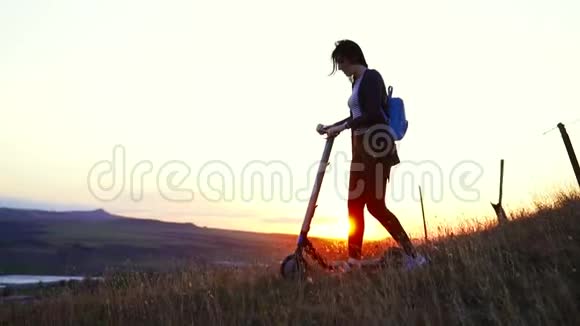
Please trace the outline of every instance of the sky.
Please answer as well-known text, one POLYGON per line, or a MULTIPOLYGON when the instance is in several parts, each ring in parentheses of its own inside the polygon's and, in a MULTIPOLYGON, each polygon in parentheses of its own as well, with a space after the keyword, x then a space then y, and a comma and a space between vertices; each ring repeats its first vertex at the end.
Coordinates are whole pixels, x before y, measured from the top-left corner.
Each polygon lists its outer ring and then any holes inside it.
MULTIPOLYGON (((576 88, 580 83, 580 3, 576 1, 451 0, 431 1, 179 1, 77 0, 71 1, 5 0, 0 7, 0 206, 41 208, 58 210, 102 208, 120 215, 192 222, 200 226, 266 232, 299 233, 325 139, 314 131, 318 123, 329 124, 348 116, 349 80, 340 72, 330 77, 330 55, 337 40, 350 39, 360 44, 368 63, 404 101, 410 128, 398 147, 402 163, 393 169, 386 202, 412 236, 421 236, 422 222, 418 189, 421 185, 429 231, 493 218, 490 201, 498 201, 499 161, 505 159, 503 207, 510 213, 547 199, 555 191, 577 186, 559 131, 553 129, 559 121, 565 123, 572 142, 580 152, 580 100, 576 88)), ((312 235, 346 238, 347 216, 346 194, 350 153, 350 131, 337 136, 311 230, 312 235)), ((366 238, 375 240, 388 235, 366 211, 366 238)))

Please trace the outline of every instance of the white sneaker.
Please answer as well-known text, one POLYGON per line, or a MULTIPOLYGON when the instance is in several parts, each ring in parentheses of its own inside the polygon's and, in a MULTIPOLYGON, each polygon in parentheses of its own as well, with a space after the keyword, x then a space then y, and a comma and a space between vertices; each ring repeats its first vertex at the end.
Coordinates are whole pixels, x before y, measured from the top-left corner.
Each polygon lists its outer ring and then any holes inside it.
POLYGON ((362 260, 357 259, 348 257, 350 258, 347 261, 348 265, 349 265, 353 268, 361 268, 362 266, 362 260))
POLYGON ((349 272, 362 267, 362 260, 357 259, 349 257, 347 261, 337 261, 333 262, 332 266, 338 271, 341 272, 349 272))
POLYGON ((421 266, 428 264, 428 260, 422 255, 418 253, 417 252, 416 257, 413 257, 408 255, 404 255, 403 265, 404 269, 408 271, 413 270, 421 266))

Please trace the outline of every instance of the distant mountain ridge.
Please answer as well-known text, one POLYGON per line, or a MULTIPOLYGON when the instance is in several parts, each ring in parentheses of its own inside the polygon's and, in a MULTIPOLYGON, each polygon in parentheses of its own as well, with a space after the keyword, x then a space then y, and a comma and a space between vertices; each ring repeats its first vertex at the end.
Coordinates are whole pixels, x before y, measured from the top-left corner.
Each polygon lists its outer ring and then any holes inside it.
POLYGON ((24 209, 18 208, 0 207, 0 220, 15 219, 21 220, 25 219, 44 220, 109 220, 127 218, 123 216, 111 214, 103 209, 99 209, 83 211, 80 210, 76 211, 54 211, 35 209, 24 209))
POLYGON ((295 235, 281 235, 199 227, 192 223, 169 222, 153 219, 127 217, 112 214, 102 209, 79 211, 75 210, 59 211, 0 207, 0 274, 43 274, 92 273, 102 273, 108 268, 126 270, 137 268, 148 270, 168 270, 177 264, 186 265, 191 263, 202 264, 232 264, 237 265, 258 260, 278 264, 279 259, 295 248, 295 235))

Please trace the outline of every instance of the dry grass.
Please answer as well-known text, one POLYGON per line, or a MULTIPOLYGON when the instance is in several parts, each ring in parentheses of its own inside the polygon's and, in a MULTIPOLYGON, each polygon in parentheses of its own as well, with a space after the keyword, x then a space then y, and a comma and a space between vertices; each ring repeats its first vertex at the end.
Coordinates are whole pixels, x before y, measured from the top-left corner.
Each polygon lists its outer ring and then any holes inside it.
MULTIPOLYGON (((68 287, 53 293, 44 292, 41 299, 30 305, 0 305, 0 325, 22 324, 29 325, 328 325, 467 325, 471 324, 548 325, 575 325, 580 321, 580 275, 578 270, 580 259, 580 193, 562 193, 551 199, 548 204, 539 204, 534 212, 517 212, 515 220, 501 228, 474 223, 463 228, 462 232, 448 235, 431 244, 422 246, 422 250, 432 258, 434 265, 405 274, 393 266, 374 273, 355 273, 331 276, 316 271, 310 281, 296 283, 280 279, 277 273, 278 266, 234 269, 193 266, 168 273, 148 274, 138 272, 110 274, 104 284, 68 287)), ((338 255, 339 246, 330 245, 325 250, 338 255)))

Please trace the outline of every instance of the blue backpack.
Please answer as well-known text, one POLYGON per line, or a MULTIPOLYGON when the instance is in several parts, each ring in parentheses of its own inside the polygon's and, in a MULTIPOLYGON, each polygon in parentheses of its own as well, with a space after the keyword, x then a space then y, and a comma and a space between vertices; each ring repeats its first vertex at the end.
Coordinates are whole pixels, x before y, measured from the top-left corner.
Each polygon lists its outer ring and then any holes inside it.
POLYGON ((393 87, 389 85, 388 89, 386 102, 383 108, 386 115, 390 131, 392 134, 395 140, 401 140, 405 136, 408 126, 408 122, 406 119, 404 103, 402 99, 396 97, 392 97, 393 87))

